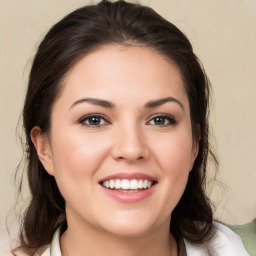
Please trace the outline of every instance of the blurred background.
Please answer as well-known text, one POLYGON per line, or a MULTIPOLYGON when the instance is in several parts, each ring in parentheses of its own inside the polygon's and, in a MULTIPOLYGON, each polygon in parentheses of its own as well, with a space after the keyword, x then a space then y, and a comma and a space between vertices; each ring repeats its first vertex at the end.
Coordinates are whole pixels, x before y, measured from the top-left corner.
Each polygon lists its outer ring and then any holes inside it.
MULTIPOLYGON (((220 166, 217 178, 220 182, 210 183, 209 193, 216 207, 215 217, 229 224, 241 224, 251 221, 256 216, 256 99, 256 1, 252 0, 195 0, 191 1, 183 0, 141 0, 140 3, 150 6, 167 19, 173 23, 187 35, 204 66, 213 87, 213 105, 211 115, 211 122, 215 138, 213 142, 219 156, 220 166)), ((29 69, 38 44, 50 27, 65 15, 84 4, 95 3, 100 1, 72 0, 0 0, 0 125, 0 230, 5 231, 6 215, 15 202, 16 192, 14 181, 15 170, 22 157, 22 149, 19 138, 16 134, 16 129, 21 112, 26 89, 29 69)), ((211 174, 213 169, 210 165, 209 170, 211 174)), ((18 129, 20 135, 21 124, 18 129)))

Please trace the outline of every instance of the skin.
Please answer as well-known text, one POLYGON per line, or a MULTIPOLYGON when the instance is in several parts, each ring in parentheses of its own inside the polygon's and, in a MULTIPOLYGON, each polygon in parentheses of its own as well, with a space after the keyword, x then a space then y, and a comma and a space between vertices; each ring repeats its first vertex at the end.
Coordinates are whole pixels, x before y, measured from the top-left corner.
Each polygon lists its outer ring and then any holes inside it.
POLYGON ((51 128, 48 134, 42 134, 39 127, 34 127, 31 136, 39 157, 47 172, 55 177, 58 186, 66 202, 66 209, 68 229, 61 237, 61 248, 63 255, 122 255, 126 256, 149 255, 177 255, 177 245, 169 230, 171 214, 181 197, 198 151, 198 143, 193 140, 188 99, 179 70, 172 62, 153 50, 144 47, 108 45, 93 52, 81 59, 70 71, 64 83, 62 93, 53 106, 51 128), (150 175, 157 180, 153 193, 145 199, 135 203, 127 203, 119 202, 106 195, 99 184, 99 180, 105 177, 120 172, 125 172, 129 173, 138 172, 150 175), (95 98, 110 102, 114 107, 108 108, 80 100, 85 98, 95 98), (148 103, 171 96, 177 101, 169 101, 154 107, 145 107, 148 103), (91 125, 87 115, 96 113, 103 115, 98 125, 91 125), (163 124, 157 123, 155 117, 160 115, 171 116, 170 120, 166 117, 162 117, 163 124))

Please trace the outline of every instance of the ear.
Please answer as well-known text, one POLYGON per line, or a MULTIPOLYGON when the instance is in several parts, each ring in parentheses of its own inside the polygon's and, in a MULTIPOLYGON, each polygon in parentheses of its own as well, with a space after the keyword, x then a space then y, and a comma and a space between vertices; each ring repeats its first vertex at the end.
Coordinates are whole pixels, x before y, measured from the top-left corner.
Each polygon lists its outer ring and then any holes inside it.
POLYGON ((201 129, 199 123, 196 127, 195 136, 193 143, 192 149, 191 162, 191 170, 192 170, 194 163, 194 162, 197 157, 199 149, 199 144, 201 137, 201 129))
POLYGON ((35 126, 31 131, 30 136, 35 148, 37 152, 38 157, 45 169, 48 173, 49 174, 53 176, 54 175, 54 171, 52 157, 52 153, 48 137, 47 138, 46 134, 43 134, 40 128, 41 127, 35 126))

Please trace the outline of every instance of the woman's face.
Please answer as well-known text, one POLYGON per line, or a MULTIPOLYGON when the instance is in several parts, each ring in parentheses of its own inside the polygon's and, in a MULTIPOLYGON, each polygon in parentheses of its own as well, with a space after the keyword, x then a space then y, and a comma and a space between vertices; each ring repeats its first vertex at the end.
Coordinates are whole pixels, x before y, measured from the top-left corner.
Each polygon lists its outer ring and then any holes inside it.
POLYGON ((147 48, 141 47, 130 47, 109 45, 101 48, 84 57, 72 68, 63 84, 63 90, 53 107, 51 129, 48 137, 38 135, 38 131, 32 131, 32 138, 36 146, 41 160, 49 174, 53 175, 66 202, 66 210, 69 227, 90 227, 101 231, 119 235, 132 236, 143 234, 164 228, 169 230, 171 214, 181 197, 187 183, 188 176, 197 154, 197 143, 193 142, 188 98, 183 83, 182 78, 176 66, 161 55, 147 48))

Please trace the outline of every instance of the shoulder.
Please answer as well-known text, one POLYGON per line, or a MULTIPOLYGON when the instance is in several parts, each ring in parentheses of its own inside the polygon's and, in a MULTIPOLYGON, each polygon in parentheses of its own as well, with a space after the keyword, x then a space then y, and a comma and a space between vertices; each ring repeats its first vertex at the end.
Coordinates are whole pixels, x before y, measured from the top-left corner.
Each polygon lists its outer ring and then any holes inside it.
MULTIPOLYGON (((2 255, 5 256, 30 256, 29 254, 24 252, 24 251, 18 249, 18 251, 17 249, 14 253, 10 252, 6 254, 2 255)), ((50 256, 50 247, 47 247, 42 250, 40 251, 42 252, 37 253, 36 256, 50 256)))
POLYGON ((249 256, 242 243, 242 242, 241 238, 230 229, 224 225, 218 223, 214 223, 214 224, 216 228, 216 233, 213 238, 209 241, 201 245, 196 245, 184 240, 188 256, 205 255, 213 254, 214 255, 219 256, 223 255, 242 256, 249 256))
POLYGON ((213 239, 212 244, 216 249, 218 251, 222 252, 222 255, 234 255, 245 256, 249 255, 245 249, 242 242, 241 238, 230 229, 224 225, 217 223, 215 223, 215 224, 217 231, 215 236, 213 239))
MULTIPOLYGON (((52 255, 57 256, 61 256, 61 252, 59 243, 60 231, 61 230, 57 230, 54 235, 52 240, 51 244, 39 248, 35 255, 36 256, 48 256, 52 255)), ((5 254, 0 254, 2 256, 30 256, 31 254, 32 253, 27 253, 20 249, 19 245, 16 245, 17 248, 19 248, 15 250, 14 253, 10 252, 5 254)))

